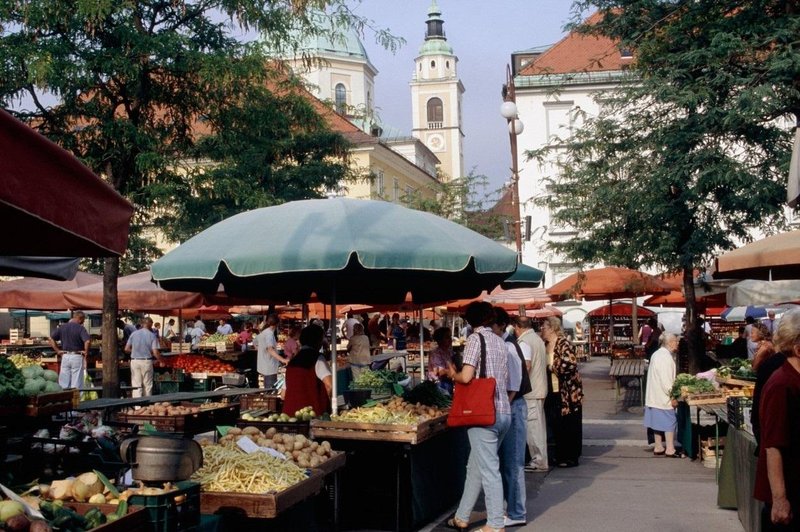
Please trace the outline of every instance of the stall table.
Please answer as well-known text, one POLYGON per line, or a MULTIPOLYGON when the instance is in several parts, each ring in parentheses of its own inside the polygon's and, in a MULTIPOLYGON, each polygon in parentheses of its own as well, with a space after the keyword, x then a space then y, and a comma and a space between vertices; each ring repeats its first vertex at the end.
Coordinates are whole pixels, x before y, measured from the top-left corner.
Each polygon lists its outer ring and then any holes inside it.
POLYGON ((340 494, 341 520, 345 529, 400 530, 414 530, 438 516, 458 501, 464 484, 469 446, 465 430, 441 428, 413 441, 411 435, 389 430, 374 432, 342 427, 338 430, 327 427, 327 423, 314 420, 312 424, 312 437, 329 440, 333 449, 347 452, 347 473, 341 476, 340 494))
POLYGON ((753 496, 755 482, 757 458, 754 454, 756 446, 755 438, 745 431, 729 426, 727 435, 725 451, 722 457, 719 475, 718 496, 718 506, 722 508, 736 509, 740 520, 746 532, 761 532, 760 519, 763 503, 757 500, 753 496))
POLYGON ((639 384, 641 405, 644 406, 644 380, 643 378, 645 373, 646 361, 642 359, 612 359, 609 372, 609 376, 615 379, 615 385, 616 399, 619 400, 620 398, 621 381, 626 378, 634 378, 638 380, 639 384))

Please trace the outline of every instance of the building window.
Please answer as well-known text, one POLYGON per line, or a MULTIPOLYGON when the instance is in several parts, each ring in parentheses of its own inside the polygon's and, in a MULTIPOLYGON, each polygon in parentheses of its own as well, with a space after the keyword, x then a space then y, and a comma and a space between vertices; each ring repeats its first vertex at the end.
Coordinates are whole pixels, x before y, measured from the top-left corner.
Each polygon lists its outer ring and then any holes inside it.
POLYGON ((376 184, 376 191, 378 196, 383 196, 385 189, 385 176, 383 170, 378 170, 377 172, 375 184, 376 184))
POLYGON ((433 60, 431 60, 431 67, 432 69, 435 68, 435 61, 433 60))
POLYGON ((394 177, 393 182, 393 201, 397 202, 400 198, 400 186, 399 179, 394 177))
POLYGON ((347 102, 346 87, 342 83, 338 83, 335 87, 335 103, 336 111, 341 114, 344 114, 346 110, 347 102))
POLYGON ((435 97, 428 100, 427 105, 427 120, 429 129, 441 129, 443 126, 443 104, 441 98, 435 97))
POLYGON ((449 71, 450 65, 449 61, 446 61, 446 69, 448 69, 449 71))

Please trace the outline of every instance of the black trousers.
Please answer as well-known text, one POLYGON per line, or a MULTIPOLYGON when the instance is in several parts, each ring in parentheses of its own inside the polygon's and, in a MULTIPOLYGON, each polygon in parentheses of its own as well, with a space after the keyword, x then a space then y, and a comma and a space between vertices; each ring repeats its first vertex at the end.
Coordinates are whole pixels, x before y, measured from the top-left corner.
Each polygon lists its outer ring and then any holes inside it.
POLYGON ((557 417, 555 421, 554 432, 556 443, 556 454, 558 463, 571 462, 577 462, 582 453, 582 412, 578 411, 567 415, 561 415, 557 417))

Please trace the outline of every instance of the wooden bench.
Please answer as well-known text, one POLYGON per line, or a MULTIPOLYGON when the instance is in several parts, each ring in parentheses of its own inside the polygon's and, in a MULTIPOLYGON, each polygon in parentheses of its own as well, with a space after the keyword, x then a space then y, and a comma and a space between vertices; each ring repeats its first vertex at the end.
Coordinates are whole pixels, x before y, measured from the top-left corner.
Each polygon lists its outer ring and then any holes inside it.
POLYGON ((609 372, 609 376, 615 380, 616 399, 620 400, 620 394, 621 382, 623 378, 634 378, 638 380, 639 384, 641 405, 644 406, 644 397, 643 380, 646 362, 644 359, 612 359, 609 372))

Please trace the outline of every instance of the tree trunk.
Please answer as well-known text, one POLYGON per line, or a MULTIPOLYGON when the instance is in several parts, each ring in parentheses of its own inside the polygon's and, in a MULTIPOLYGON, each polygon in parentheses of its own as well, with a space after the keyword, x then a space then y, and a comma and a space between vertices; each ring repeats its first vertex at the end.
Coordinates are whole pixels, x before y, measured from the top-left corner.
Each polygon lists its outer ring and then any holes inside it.
POLYGON ((685 336, 688 346, 688 373, 693 374, 699 372, 701 356, 705 354, 705 344, 703 331, 699 327, 693 276, 694 268, 690 266, 683 269, 683 286, 685 298, 686 312, 686 332, 685 336))
POLYGON ((117 334, 118 296, 117 280, 119 275, 120 261, 118 257, 105 258, 104 265, 103 292, 102 337, 103 387, 103 398, 119 398, 119 367, 117 334))

